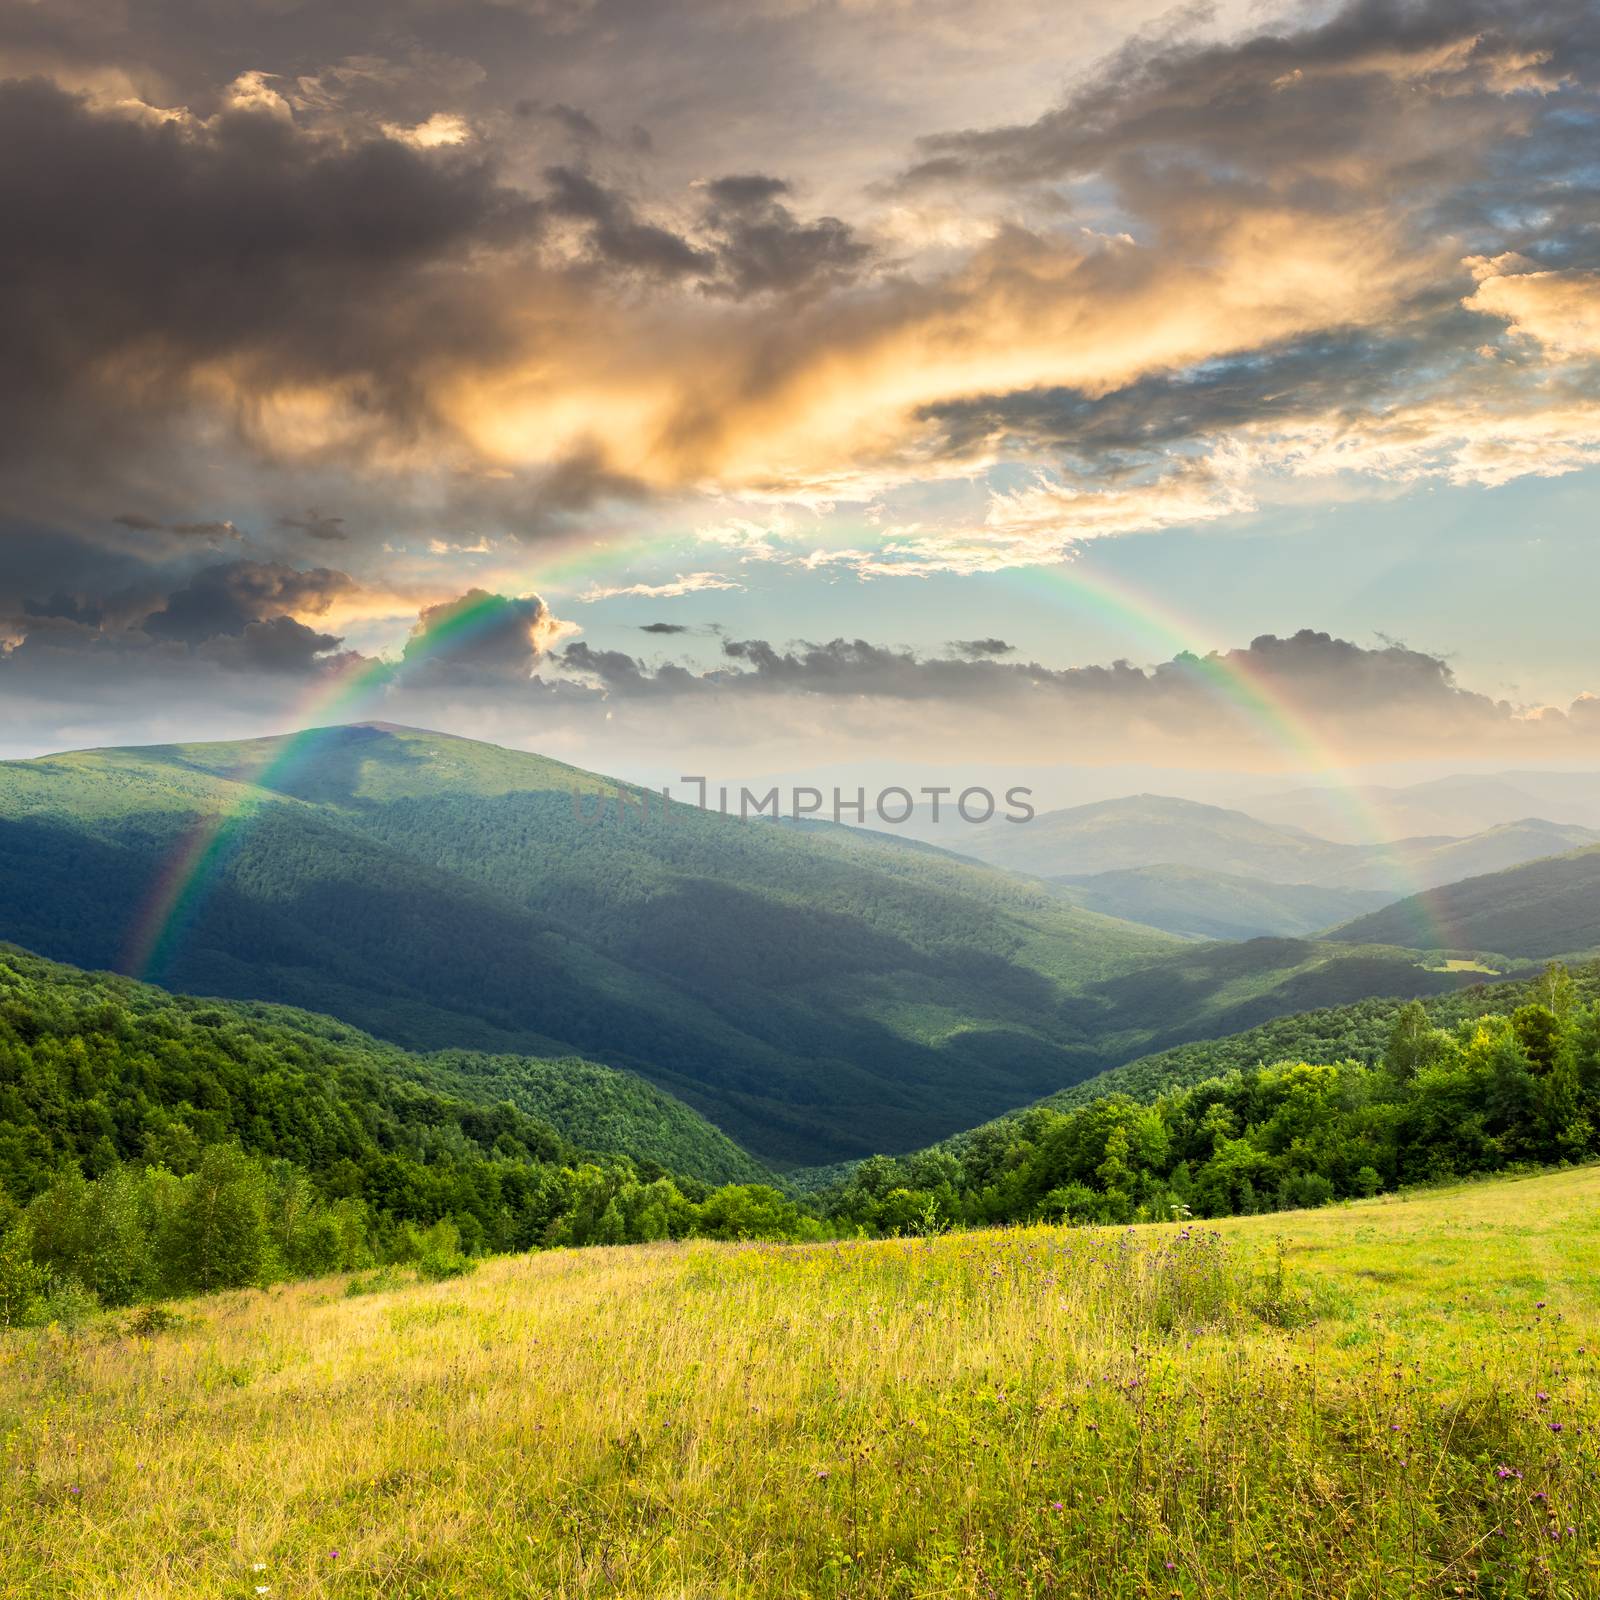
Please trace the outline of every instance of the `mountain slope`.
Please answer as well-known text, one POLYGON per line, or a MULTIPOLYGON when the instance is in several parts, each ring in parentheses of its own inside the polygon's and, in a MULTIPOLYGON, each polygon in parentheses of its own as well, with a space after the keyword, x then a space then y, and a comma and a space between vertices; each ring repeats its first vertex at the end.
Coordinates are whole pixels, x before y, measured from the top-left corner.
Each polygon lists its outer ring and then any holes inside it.
POLYGON ((1326 888, 1309 884, 1282 884, 1184 866, 1162 865, 1052 880, 1075 905, 1191 938, 1233 940, 1267 936, 1305 936, 1390 902, 1391 896, 1384 890, 1326 888))
MULTIPOLYGON (((691 1108, 633 1074, 577 1059, 547 1060, 452 1051, 430 1056, 408 1052, 328 1016, 261 1002, 194 998, 103 972, 94 973, 41 958, 10 944, 0 944, 0 1022, 36 1044, 45 1017, 63 1039, 102 1033, 179 1069, 172 1080, 197 1102, 186 1109, 161 1096, 159 1071, 135 1076, 125 1107, 108 1116, 104 1088, 95 1093, 95 1114, 76 1118, 55 1105, 47 1126, 31 1124, 18 1108, 28 1089, 8 1074, 0 1051, 0 1151, 38 1153, 40 1138, 67 1140, 57 1153, 96 1165, 95 1141, 106 1135, 118 1160, 158 1159, 159 1153, 140 1143, 139 1123, 175 1116, 209 1139, 241 1138, 249 1149, 284 1155, 273 1141, 284 1129, 262 1134, 246 1113, 218 1123, 226 1108, 213 1089, 196 1092, 202 1058, 216 1052, 237 1063, 261 1046, 266 1058, 309 1071, 324 1084, 341 1079, 379 1089, 354 1096, 358 1118, 369 1122, 392 1089, 446 1096, 478 1115, 506 1102, 585 1153, 626 1156, 712 1183, 753 1181, 768 1176, 762 1166, 691 1108)), ((304 1163, 315 1172, 336 1153, 324 1145, 304 1163)), ((104 1068, 103 1050, 90 1050, 91 1074, 104 1068)))
MULTIPOLYGON (((1228 1035, 1187 1043, 1141 1056, 1048 1095, 1031 1106, 1018 1108, 985 1127, 1008 1122, 1040 1107, 1064 1112, 1116 1094, 1141 1102, 1233 1072, 1287 1062, 1331 1064, 1352 1060, 1370 1066, 1381 1059, 1396 1017, 1409 1000, 1403 998, 1372 998, 1282 1016, 1228 1035)), ((1466 984, 1420 1000, 1434 1027, 1450 1028, 1467 1019, 1494 1014, 1509 1014, 1525 1003, 1548 999, 1548 981, 1541 975, 1503 982, 1466 984)), ((1591 1003, 1600 998, 1600 972, 1589 970, 1572 974, 1577 998, 1591 1003)), ((953 1136, 938 1148, 958 1148, 980 1128, 953 1136)))
POLYGON ((597 795, 609 781, 542 758, 451 737, 363 724, 297 740, 101 751, 0 765, 0 931, 33 949, 86 966, 118 966, 137 918, 200 818, 248 812, 248 822, 231 830, 149 974, 178 989, 300 1004, 410 1046, 591 1057, 635 1070, 694 1106, 749 1148, 778 1161, 825 1160, 924 1142, 1105 1064, 1097 1043, 1067 1012, 1074 994, 1166 953, 1166 937, 1070 907, 1046 887, 842 828, 791 830, 679 807, 645 821, 608 803, 598 821, 580 821, 573 794, 597 795))
POLYGON ((1383 941, 1419 949, 1491 949, 1508 956, 1536 959, 1585 952, 1600 947, 1600 848, 1590 848, 1449 884, 1403 900, 1346 924, 1327 935, 1330 940, 1357 943, 1383 941))

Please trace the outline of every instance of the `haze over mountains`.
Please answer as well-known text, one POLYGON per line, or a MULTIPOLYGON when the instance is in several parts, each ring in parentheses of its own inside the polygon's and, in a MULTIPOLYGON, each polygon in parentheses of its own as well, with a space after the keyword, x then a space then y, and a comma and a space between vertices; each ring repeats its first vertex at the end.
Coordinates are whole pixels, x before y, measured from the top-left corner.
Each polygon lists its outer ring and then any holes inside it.
POLYGON ((1527 772, 1452 775, 1404 786, 1362 786, 1351 796, 1327 787, 1308 787, 1258 795, 1241 802, 1245 809, 1264 820, 1296 826, 1331 839, 1357 842, 1374 822, 1391 838, 1441 834, 1460 837, 1531 817, 1600 830, 1600 776, 1593 772, 1527 772))
POLYGON ((1267 822, 1243 811, 1160 795, 1137 795, 1042 813, 1023 825, 998 819, 978 826, 956 820, 918 833, 981 861, 1057 882, 1075 904, 1191 937, 1304 936, 1369 912, 1416 891, 1599 843, 1600 830, 1528 817, 1487 827, 1469 837, 1429 836, 1350 844, 1317 836, 1293 824, 1267 822))
POLYGON ((788 828, 675 806, 671 819, 619 815, 614 801, 585 823, 573 800, 609 789, 609 781, 541 757, 440 735, 367 723, 280 741, 93 751, 0 765, 0 913, 6 933, 24 947, 86 967, 125 967, 141 910, 189 852, 203 865, 145 973, 174 990, 286 1002, 329 1014, 403 1045, 589 1058, 642 1073, 768 1161, 805 1164, 923 1144, 1150 1049, 1237 1029, 1284 1012, 1381 993, 1433 993, 1465 981, 1402 950, 1286 939, 1197 948, 1073 904, 1068 891, 925 847, 833 825, 788 828), (195 854, 218 818, 246 819, 195 854))

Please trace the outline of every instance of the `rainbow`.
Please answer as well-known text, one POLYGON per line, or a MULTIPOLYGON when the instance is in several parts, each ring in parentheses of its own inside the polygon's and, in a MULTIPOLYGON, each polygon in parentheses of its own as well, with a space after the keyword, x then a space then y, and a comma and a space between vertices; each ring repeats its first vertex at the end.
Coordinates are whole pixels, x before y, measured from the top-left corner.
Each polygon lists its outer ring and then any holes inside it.
MULTIPOLYGON (((356 662, 319 683, 292 715, 298 731, 280 740, 248 741, 263 747, 259 759, 246 759, 228 775, 243 791, 230 803, 200 818, 181 838, 139 907, 124 946, 122 970, 140 978, 160 970, 180 942, 253 818, 278 800, 269 791, 303 765, 327 738, 391 683, 399 663, 381 658, 356 662)), ((1335 779, 1332 790, 1360 834, 1385 851, 1397 871, 1407 870, 1385 839, 1383 826, 1345 769, 1342 758, 1318 737, 1311 721, 1275 683, 1235 659, 1189 652, 1201 628, 1128 585, 1075 563, 1070 566, 1027 569, 1028 582, 1050 587, 1175 656, 1184 655, 1194 675, 1222 700, 1235 706, 1276 748, 1307 768, 1335 779)), ((407 645, 406 664, 445 656, 485 631, 503 616, 504 596, 490 594, 453 614, 407 645)), ((554 592, 569 577, 623 564, 639 553, 600 550, 591 545, 548 563, 539 585, 554 592)), ((1429 909, 1436 948, 1451 948, 1451 942, 1429 909)))

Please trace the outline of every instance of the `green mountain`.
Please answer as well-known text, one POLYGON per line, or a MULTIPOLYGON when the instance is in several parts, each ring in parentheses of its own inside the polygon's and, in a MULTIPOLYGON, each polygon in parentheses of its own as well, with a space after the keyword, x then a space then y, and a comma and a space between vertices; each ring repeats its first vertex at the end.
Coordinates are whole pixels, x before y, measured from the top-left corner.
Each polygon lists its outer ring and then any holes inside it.
POLYGON ((675 806, 668 816, 595 803, 610 781, 541 757, 447 736, 360 724, 284 740, 95 751, 0 765, 0 931, 32 949, 91 968, 123 966, 142 913, 180 862, 202 862, 146 975, 185 992, 279 1001, 326 1013, 408 1047, 592 1058, 636 1071, 703 1113, 747 1148, 777 1162, 818 1162, 925 1143, 1107 1064, 1096 987, 1171 950, 1168 937, 1072 907, 1048 887, 845 827, 793 829, 675 806))
POLYGON ((1308 884, 1280 884, 1188 866, 1163 865, 1052 879, 1075 905, 1188 937, 1213 940, 1239 940, 1262 936, 1305 936, 1390 902, 1392 896, 1384 890, 1327 888, 1308 884))
POLYGON ((1328 935, 1331 940, 1362 944, 1377 940, 1418 949, 1491 949, 1509 956, 1534 960, 1600 949, 1600 848, 1588 848, 1432 889, 1345 924, 1328 935))

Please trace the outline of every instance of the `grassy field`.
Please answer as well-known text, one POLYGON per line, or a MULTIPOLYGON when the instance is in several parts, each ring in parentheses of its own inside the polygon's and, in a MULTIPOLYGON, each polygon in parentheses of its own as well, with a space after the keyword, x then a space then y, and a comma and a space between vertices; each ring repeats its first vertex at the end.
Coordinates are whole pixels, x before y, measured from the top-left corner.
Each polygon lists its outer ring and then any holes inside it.
POLYGON ((182 1305, 178 1326, 135 1332, 130 1318, 0 1337, 0 1591, 9 1596, 1159 1596, 1600 1595, 1600 1167, 1314 1212, 1107 1233, 1044 1229, 841 1246, 663 1245, 496 1259, 465 1280, 387 1287, 327 1281, 182 1305))

